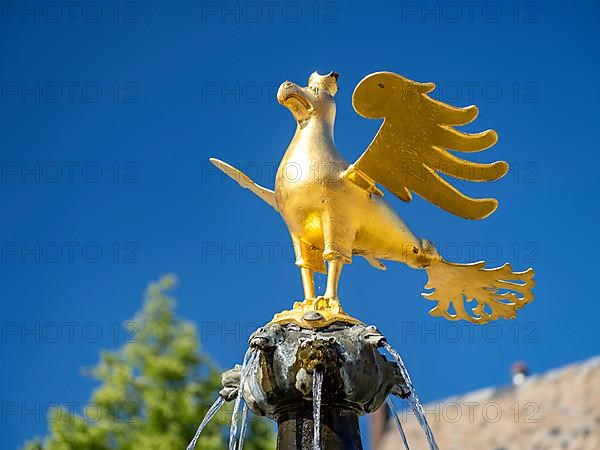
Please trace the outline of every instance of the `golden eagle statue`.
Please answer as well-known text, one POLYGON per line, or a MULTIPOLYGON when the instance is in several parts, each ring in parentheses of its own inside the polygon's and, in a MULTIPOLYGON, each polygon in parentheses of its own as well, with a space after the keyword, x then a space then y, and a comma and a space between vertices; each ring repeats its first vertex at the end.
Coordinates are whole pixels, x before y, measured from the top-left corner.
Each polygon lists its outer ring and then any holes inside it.
POLYGON ((476 199, 466 196, 441 177, 439 173, 470 181, 493 181, 507 174, 508 164, 502 161, 486 164, 476 163, 459 158, 451 151, 476 152, 489 148, 497 142, 497 133, 492 130, 471 134, 458 131, 453 127, 471 123, 479 113, 475 106, 457 108, 435 100, 427 95, 436 87, 433 83, 419 83, 390 72, 378 72, 367 76, 356 86, 352 99, 354 108, 362 117, 384 120, 374 140, 354 164, 350 164, 341 156, 334 142, 335 100, 338 75, 335 71, 323 76, 315 72, 310 77, 306 88, 286 80, 280 87, 276 96, 279 102, 290 110, 297 123, 297 128, 277 171, 274 191, 258 185, 237 169, 217 159, 210 159, 216 166, 244 187, 252 191, 280 213, 289 230, 296 254, 296 265, 300 268, 305 300, 295 303, 293 309, 275 315, 273 322, 287 323, 294 322, 302 326, 324 326, 337 321, 358 322, 342 310, 338 297, 338 284, 343 265, 351 263, 353 255, 361 256, 378 269, 386 269, 380 260, 399 261, 428 272, 428 282, 425 287, 434 291, 423 294, 428 300, 438 302, 429 314, 453 320, 463 319, 480 324, 499 318, 515 318, 517 310, 533 300, 533 269, 514 273, 509 264, 486 270, 484 263, 462 264, 446 262, 429 241, 416 237, 384 199, 378 183, 406 202, 410 202, 413 193, 454 214, 467 219, 482 219, 493 213, 499 203, 493 198, 476 199), (328 273, 324 296, 315 296, 314 272, 328 273), (475 302, 469 311, 464 306, 471 301, 475 302))

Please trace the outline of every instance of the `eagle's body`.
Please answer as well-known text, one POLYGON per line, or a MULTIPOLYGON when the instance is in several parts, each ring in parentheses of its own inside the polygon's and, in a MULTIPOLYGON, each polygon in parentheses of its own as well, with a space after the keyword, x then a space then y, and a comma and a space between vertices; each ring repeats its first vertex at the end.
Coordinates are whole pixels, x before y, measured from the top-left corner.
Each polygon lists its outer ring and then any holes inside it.
POLYGON ((427 265, 427 260, 418 256, 423 254, 420 240, 414 236, 396 213, 382 197, 370 193, 343 176, 349 165, 336 148, 333 133, 333 124, 322 120, 309 122, 305 127, 298 126, 280 164, 275 181, 275 196, 278 210, 286 223, 294 241, 299 247, 299 264, 308 266, 312 270, 323 271, 323 261, 338 257, 349 263, 353 254, 378 259, 406 262, 415 267, 427 265))
MULTIPOLYGON (((453 127, 471 122, 477 115, 477 107, 456 108, 432 99, 426 95, 435 87, 432 83, 418 83, 388 72, 373 73, 360 82, 353 94, 353 106, 358 113, 367 118, 383 118, 384 122, 370 146, 354 164, 349 165, 336 148, 333 134, 336 111, 334 97, 337 91, 337 74, 333 73, 323 76, 313 73, 306 88, 284 81, 277 93, 278 101, 291 111, 297 123, 296 131, 283 157, 276 176, 274 191, 260 186, 234 167, 215 159, 210 160, 245 188, 249 189, 278 211, 289 229, 296 255, 296 265, 300 267, 305 300, 294 307, 298 312, 316 310, 330 315, 316 324, 350 319, 341 310, 336 290, 343 265, 351 262, 353 254, 363 256, 376 268, 385 269, 379 259, 403 262, 412 267, 426 269, 430 278, 426 287, 436 289, 424 296, 439 303, 429 313, 454 320, 462 318, 480 324, 500 317, 513 318, 516 310, 532 300, 533 270, 514 273, 508 264, 496 269, 484 269, 484 263, 456 264, 444 261, 430 242, 416 237, 383 198, 377 182, 408 203, 414 192, 440 207, 464 218, 483 219, 497 208, 496 199, 475 199, 466 196, 441 177, 439 173, 471 181, 490 181, 504 176, 509 166, 503 161, 487 164, 475 163, 459 158, 449 151, 476 152, 492 146, 498 138, 493 130, 472 134, 461 133, 453 127), (327 273, 327 287, 323 297, 315 297, 314 271, 327 273), (464 309, 464 301, 477 300, 470 313, 464 309)), ((278 320, 302 320, 293 312, 280 314, 278 320)))

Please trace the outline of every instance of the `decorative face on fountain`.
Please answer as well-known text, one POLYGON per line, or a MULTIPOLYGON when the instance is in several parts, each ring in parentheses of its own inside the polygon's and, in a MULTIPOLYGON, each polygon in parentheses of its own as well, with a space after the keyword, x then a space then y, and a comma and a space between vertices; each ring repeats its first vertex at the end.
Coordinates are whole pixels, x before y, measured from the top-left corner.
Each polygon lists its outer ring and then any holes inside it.
MULTIPOLYGON (((250 371, 244 386, 244 399, 256 414, 276 418, 278 412, 293 404, 299 405, 314 401, 314 376, 317 371, 322 373, 322 397, 325 404, 349 409, 359 414, 371 413, 382 405, 390 392, 407 396, 409 392, 398 366, 387 359, 377 350, 386 340, 374 326, 369 327, 362 324, 342 326, 335 325, 317 330, 301 329, 293 325, 268 324, 254 332, 249 341, 252 349, 260 350, 260 357, 255 363, 258 369, 250 371)), ((231 388, 221 392, 227 396, 232 392, 231 388)), ((236 376, 241 370, 238 366, 236 376)))
POLYGON ((284 81, 278 89, 277 98, 280 103, 290 110, 295 119, 302 128, 306 126, 310 120, 315 119, 333 123, 335 117, 336 109, 334 97, 338 90, 337 81, 339 75, 335 72, 331 72, 326 75, 321 75, 315 71, 309 78, 307 87, 301 87, 294 83, 289 81, 284 81))

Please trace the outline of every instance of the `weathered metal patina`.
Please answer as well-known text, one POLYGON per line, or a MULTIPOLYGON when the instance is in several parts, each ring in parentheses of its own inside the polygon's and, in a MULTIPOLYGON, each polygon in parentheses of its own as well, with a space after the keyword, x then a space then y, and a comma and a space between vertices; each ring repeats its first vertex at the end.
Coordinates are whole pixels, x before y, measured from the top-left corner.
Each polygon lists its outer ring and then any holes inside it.
MULTIPOLYGON (((279 325, 271 323, 253 333, 250 339, 250 347, 260 351, 259 362, 255 371, 250 371, 243 388, 243 399, 255 414, 271 418, 278 423, 278 449, 312 449, 314 421, 313 417, 314 377, 317 371, 323 374, 322 396, 321 435, 322 448, 330 450, 362 448, 358 424, 358 416, 370 413, 382 406, 390 393, 403 397, 410 394, 397 365, 378 351, 385 339, 375 327, 358 324, 335 323, 321 329, 301 328, 294 324, 279 325)), ((224 387, 220 395, 231 401, 237 395, 241 376, 241 367, 237 366, 223 374, 224 387)))

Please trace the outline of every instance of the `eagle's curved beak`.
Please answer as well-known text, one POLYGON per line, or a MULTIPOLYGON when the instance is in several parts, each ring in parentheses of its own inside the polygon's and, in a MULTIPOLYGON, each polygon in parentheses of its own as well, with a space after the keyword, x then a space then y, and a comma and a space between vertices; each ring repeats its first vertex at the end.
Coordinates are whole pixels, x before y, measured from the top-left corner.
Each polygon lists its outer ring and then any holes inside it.
POLYGON ((280 86, 277 93, 277 98, 278 102, 290 110, 295 119, 299 122, 304 121, 310 117, 313 107, 308 95, 305 89, 290 81, 285 81, 280 86))

